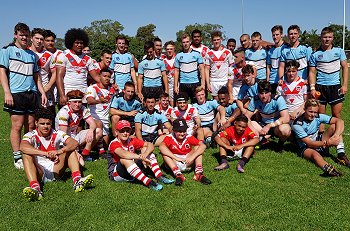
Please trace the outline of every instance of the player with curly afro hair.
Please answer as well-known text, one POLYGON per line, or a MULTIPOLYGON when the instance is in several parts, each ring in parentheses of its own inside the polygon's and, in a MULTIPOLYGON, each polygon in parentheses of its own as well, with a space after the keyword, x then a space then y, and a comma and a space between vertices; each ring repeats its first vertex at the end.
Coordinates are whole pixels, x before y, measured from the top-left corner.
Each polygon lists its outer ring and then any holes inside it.
POLYGON ((65 45, 67 49, 72 49, 73 47, 74 41, 75 43, 78 39, 79 40, 83 42, 83 46, 86 47, 89 45, 89 38, 87 34, 83 29, 77 28, 72 28, 68 30, 65 35, 65 45))

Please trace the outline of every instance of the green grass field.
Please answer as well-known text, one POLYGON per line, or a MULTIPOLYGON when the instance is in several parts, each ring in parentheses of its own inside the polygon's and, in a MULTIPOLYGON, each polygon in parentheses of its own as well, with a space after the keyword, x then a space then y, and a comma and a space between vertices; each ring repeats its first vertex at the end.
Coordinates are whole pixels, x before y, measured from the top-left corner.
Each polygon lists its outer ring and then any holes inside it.
MULTIPOLYGON (((0 151, 1 179, 0 196, 0 230, 350 230, 350 208, 348 199, 350 194, 350 170, 335 163, 330 157, 326 159, 345 174, 339 178, 326 178, 319 175, 323 172, 305 160, 297 157, 295 153, 287 152, 280 154, 267 150, 259 150, 254 158, 246 165, 246 173, 238 174, 235 169, 236 162, 232 162, 229 170, 216 173, 213 169, 217 164, 215 157, 218 149, 207 149, 204 158, 204 171, 214 184, 206 186, 192 180, 193 173, 185 174, 187 179, 182 188, 167 184, 161 192, 155 192, 138 184, 112 182, 107 178, 106 161, 102 160, 87 164, 85 174, 93 173, 96 180, 96 187, 81 193, 74 193, 70 177, 65 181, 46 184, 44 188, 44 200, 39 202, 27 202, 22 195, 22 189, 28 185, 23 171, 14 169, 9 138, 10 125, 8 115, 1 110, 0 115, 0 151)), ((342 115, 346 122, 345 135, 345 145, 349 145, 350 124, 349 113, 349 99, 344 105, 342 115)), ((1 90, 0 99, 3 105, 3 95, 1 90)))

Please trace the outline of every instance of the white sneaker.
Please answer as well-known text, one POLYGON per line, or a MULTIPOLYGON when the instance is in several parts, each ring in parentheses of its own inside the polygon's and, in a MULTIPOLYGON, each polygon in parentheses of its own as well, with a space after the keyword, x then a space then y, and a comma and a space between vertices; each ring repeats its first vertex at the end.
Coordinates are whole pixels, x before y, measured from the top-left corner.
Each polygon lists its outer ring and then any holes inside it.
POLYGON ((20 170, 24 169, 23 162, 22 158, 15 160, 14 161, 14 165, 16 169, 20 170))

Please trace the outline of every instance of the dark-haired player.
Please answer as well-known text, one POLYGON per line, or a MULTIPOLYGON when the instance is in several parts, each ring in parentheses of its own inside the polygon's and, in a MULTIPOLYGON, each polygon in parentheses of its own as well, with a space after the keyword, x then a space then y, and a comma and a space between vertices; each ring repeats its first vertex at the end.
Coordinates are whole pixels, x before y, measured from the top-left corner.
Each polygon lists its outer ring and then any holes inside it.
MULTIPOLYGON (((67 102, 67 98, 66 94, 70 91, 75 90, 79 90, 86 94, 87 87, 88 73, 94 80, 94 81, 98 82, 98 77, 93 60, 90 56, 86 55, 82 52, 83 48, 89 46, 89 39, 87 33, 82 29, 72 28, 67 31, 65 35, 65 45, 67 49, 57 57, 56 66, 57 75, 56 82, 59 95, 60 99, 60 105, 64 106, 67 102)), ((84 100, 85 103, 85 97, 84 100)))
POLYGON ((49 109, 38 109, 35 113, 35 121, 36 129, 24 135, 20 148, 23 153, 23 157, 24 169, 30 186, 23 189, 23 195, 29 200, 33 201, 42 199, 43 195, 40 186, 40 181, 44 183, 60 179, 65 172, 66 167, 70 167, 75 192, 83 191, 86 188, 90 187, 94 180, 94 178, 91 174, 85 177, 81 176, 79 163, 77 157, 74 152, 79 143, 64 132, 60 130, 56 131, 52 129, 53 115, 49 109))
POLYGON ((220 147, 219 148, 221 163, 214 170, 223 170, 229 168, 229 165, 227 159, 227 151, 233 152, 234 156, 240 157, 240 161, 237 165, 237 170, 239 173, 243 173, 245 164, 249 161, 250 156, 253 154, 255 145, 259 144, 259 138, 248 126, 248 119, 245 115, 240 115, 234 120, 234 125, 229 127, 223 131, 218 134, 215 138, 215 140, 220 147))

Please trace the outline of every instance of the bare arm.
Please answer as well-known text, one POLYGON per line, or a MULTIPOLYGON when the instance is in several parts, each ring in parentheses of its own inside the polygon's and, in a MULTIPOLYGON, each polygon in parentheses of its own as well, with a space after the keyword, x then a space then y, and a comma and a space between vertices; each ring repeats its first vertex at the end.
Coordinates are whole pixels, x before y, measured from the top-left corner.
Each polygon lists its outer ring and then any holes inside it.
POLYGON ((206 77, 207 79, 206 74, 206 73, 204 69, 204 64, 199 64, 199 68, 201 79, 201 86, 205 87, 206 77))
POLYGON ((279 62, 278 75, 279 79, 283 79, 284 75, 285 63, 283 62, 279 62))
POLYGON ((267 65, 266 70, 266 79, 269 83, 271 70, 271 65, 267 65))
POLYGON ((175 68, 174 73, 174 93, 177 94, 179 93, 179 73, 180 73, 178 68, 175 68))
POLYGON ((66 71, 66 68, 61 66, 56 66, 56 72, 57 70, 56 77, 56 84, 60 99, 60 105, 65 105, 67 102, 67 97, 65 95, 64 87, 64 83, 63 79, 66 71))
POLYGON ((211 91, 210 76, 210 67, 209 65, 205 65, 205 80, 207 88, 207 91, 208 89, 210 93, 211 91))
POLYGON ((135 130, 136 138, 141 139, 139 140, 143 140, 142 135, 142 124, 140 123, 135 123, 135 130))
POLYGON ((169 90, 168 77, 166 74, 166 71, 162 71, 163 84, 165 89, 164 88, 165 92, 165 93, 169 93, 169 90))
POLYGON ((4 103, 10 106, 12 106, 14 104, 12 95, 10 91, 9 84, 5 68, 0 68, 0 82, 2 87, 4 91, 4 103))
POLYGON ((341 62, 342 72, 342 86, 340 90, 341 95, 342 94, 346 94, 348 89, 348 64, 346 60, 345 60, 341 62))
POLYGON ((138 92, 138 90, 136 86, 137 86, 137 82, 135 69, 133 68, 131 68, 130 73, 132 80, 135 86, 135 92, 138 92))

